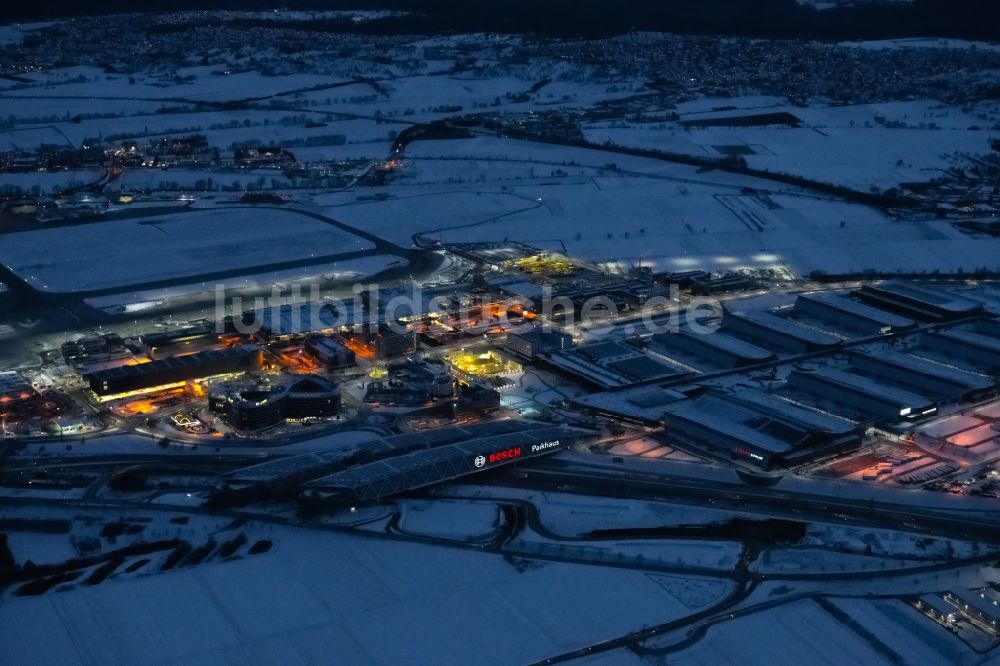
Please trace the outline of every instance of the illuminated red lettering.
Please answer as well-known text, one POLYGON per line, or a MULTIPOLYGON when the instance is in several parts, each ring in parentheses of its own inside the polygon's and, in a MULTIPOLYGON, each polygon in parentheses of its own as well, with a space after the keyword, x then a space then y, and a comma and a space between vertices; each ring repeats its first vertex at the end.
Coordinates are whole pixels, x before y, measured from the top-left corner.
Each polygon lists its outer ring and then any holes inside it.
POLYGON ((522 453, 521 447, 516 447, 493 453, 488 456, 489 463, 491 464, 520 457, 522 453))

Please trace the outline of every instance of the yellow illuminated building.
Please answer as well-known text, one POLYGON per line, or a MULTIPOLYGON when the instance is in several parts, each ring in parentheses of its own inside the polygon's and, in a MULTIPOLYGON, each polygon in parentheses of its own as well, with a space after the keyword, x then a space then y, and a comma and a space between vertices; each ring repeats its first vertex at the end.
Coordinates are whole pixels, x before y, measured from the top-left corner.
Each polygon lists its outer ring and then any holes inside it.
POLYGON ((530 256, 515 260, 513 263, 519 269, 530 274, 566 274, 572 272, 575 267, 573 263, 564 256, 552 253, 542 253, 530 256))
POLYGON ((446 361, 450 364, 454 374, 460 377, 483 377, 508 375, 522 372, 522 366, 517 362, 505 359, 496 352, 491 350, 481 353, 458 352, 445 357, 446 361))

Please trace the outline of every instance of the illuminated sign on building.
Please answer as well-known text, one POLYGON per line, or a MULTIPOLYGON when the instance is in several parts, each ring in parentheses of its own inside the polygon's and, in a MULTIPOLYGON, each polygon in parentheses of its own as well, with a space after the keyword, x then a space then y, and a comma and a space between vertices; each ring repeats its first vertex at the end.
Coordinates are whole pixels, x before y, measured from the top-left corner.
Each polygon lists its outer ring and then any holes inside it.
POLYGON ((764 462, 764 457, 761 455, 747 449, 743 448, 738 448, 734 450, 736 455, 756 461, 760 462, 764 462))
POLYGON ((531 452, 533 453, 557 447, 560 445, 560 440, 555 440, 553 441, 543 442, 539 444, 531 445, 531 452))
POLYGON ((488 462, 492 464, 521 457, 522 451, 521 447, 513 447, 508 449, 494 453, 489 454, 488 458, 488 462))
MULTIPOLYGON (((521 458, 525 452, 521 446, 517 446, 494 452, 487 455, 479 455, 474 458, 473 462, 476 468, 482 468, 486 466, 509 461, 516 459, 521 458)), ((553 449, 562 445, 560 440, 543 441, 536 444, 532 444, 527 453, 532 454, 553 449)))

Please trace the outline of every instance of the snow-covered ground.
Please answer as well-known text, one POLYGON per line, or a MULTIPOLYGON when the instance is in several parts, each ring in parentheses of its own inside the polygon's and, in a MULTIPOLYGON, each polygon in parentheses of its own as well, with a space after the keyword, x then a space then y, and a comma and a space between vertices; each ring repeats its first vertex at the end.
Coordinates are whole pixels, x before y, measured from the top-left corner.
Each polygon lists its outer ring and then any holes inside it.
POLYGON ((136 434, 111 434, 81 439, 67 438, 62 441, 34 442, 26 443, 17 453, 18 457, 43 458, 49 455, 63 457, 93 456, 164 455, 174 454, 179 456, 204 454, 210 447, 214 455, 230 455, 241 456, 257 454, 263 456, 296 454, 353 447, 358 444, 378 439, 380 435, 369 430, 341 430, 281 445, 258 445, 235 440, 214 439, 195 442, 171 440, 168 447, 160 446, 162 435, 145 436, 136 434))
POLYGON ((406 543, 270 528, 264 534, 277 544, 270 552, 237 560, 75 589, 57 594, 0 601, 0 641, 8 663, 220 663, 224 662, 319 663, 334 657, 341 663, 432 664, 461 663, 527 663, 598 640, 684 616, 693 610, 643 571, 540 562, 512 563, 499 556, 406 543))
POLYGON ((389 269, 407 265, 406 260, 392 255, 373 255, 324 264, 313 265, 265 273, 249 273, 230 278, 214 280, 210 284, 196 283, 135 292, 125 292, 84 299, 87 304, 111 312, 118 312, 123 308, 128 312, 145 310, 166 305, 173 299, 209 292, 236 290, 249 287, 266 286, 270 284, 307 283, 312 284, 320 281, 359 280, 372 276, 389 269))
POLYGON ((409 147, 402 178, 391 191, 396 196, 384 201, 358 201, 355 195, 335 194, 316 202, 330 204, 329 213, 341 221, 368 229, 398 243, 407 243, 416 231, 446 243, 515 240, 589 260, 617 260, 629 266, 640 263, 658 270, 765 268, 788 268, 801 275, 817 270, 835 273, 873 269, 889 271, 953 271, 960 267, 997 266, 989 245, 967 237, 947 224, 897 222, 868 207, 808 196, 789 187, 764 199, 743 193, 744 186, 774 189, 774 184, 721 173, 699 174, 692 168, 624 156, 614 156, 620 173, 603 169, 611 157, 599 152, 486 138, 419 143, 409 147), (550 176, 554 170, 565 172, 567 176, 550 176))
POLYGON ((480 540, 492 536, 499 524, 499 513, 496 505, 489 503, 451 502, 445 501, 402 501, 397 504, 402 513, 398 527, 406 533, 455 540, 480 540))
POLYGON ((171 279, 211 272, 253 267, 277 262, 370 249, 372 244, 315 219, 299 215, 294 211, 270 208, 233 208, 229 209, 188 211, 153 217, 90 223, 75 227, 71 234, 61 227, 6 235, 0 247, 0 260, 37 288, 62 292, 126 286, 147 281, 171 279))

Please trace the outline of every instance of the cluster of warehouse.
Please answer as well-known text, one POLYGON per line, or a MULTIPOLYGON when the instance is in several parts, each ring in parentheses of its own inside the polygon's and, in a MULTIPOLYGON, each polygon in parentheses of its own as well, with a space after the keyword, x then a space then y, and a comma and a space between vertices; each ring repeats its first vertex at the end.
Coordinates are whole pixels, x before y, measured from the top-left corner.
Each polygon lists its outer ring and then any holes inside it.
POLYGON ((725 313, 720 330, 706 335, 687 329, 617 341, 607 340, 548 355, 552 364, 605 389, 572 401, 588 411, 648 425, 662 425, 674 440, 706 453, 762 468, 790 466, 860 445, 867 429, 874 426, 902 432, 916 422, 934 417, 942 407, 983 400, 997 394, 1000 375, 1000 323, 986 315, 980 303, 944 292, 895 281, 866 286, 852 294, 828 292, 800 295, 791 307, 725 313), (617 364, 622 360, 652 368, 645 376, 635 372, 629 382, 617 364))

